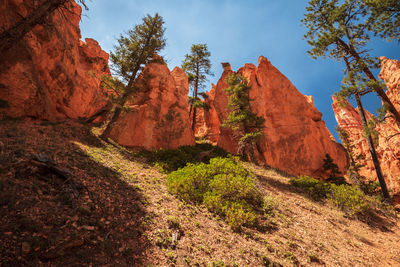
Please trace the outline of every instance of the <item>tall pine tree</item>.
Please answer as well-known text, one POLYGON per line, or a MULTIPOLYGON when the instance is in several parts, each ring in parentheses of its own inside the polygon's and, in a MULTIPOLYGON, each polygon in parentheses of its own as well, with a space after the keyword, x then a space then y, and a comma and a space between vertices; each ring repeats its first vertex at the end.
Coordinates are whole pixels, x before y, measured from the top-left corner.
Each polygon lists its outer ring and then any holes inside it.
POLYGON ((165 47, 166 42, 164 36, 165 28, 163 27, 164 21, 157 13, 153 16, 148 15, 142 19, 142 23, 136 26, 125 35, 121 35, 118 40, 118 44, 110 54, 111 65, 111 69, 113 72, 114 78, 109 79, 109 83, 113 84, 119 93, 115 99, 116 105, 114 113, 112 117, 101 136, 101 138, 106 140, 109 136, 114 124, 117 120, 122 112, 125 104, 128 99, 137 89, 135 86, 135 82, 140 72, 143 68, 154 56, 157 53, 165 47))
POLYGON ((193 113, 192 127, 193 131, 195 130, 196 118, 196 114, 197 108, 207 108, 198 96, 201 92, 199 91, 204 88, 205 84, 208 80, 207 79, 207 75, 213 75, 211 71, 211 65, 210 58, 211 54, 208 50, 207 44, 193 44, 191 48, 191 53, 185 55, 185 59, 182 63, 182 68, 185 72, 187 74, 192 91, 192 96, 189 96, 190 114, 193 113))
POLYGON ((379 60, 371 56, 366 46, 370 39, 370 26, 368 23, 368 19, 370 12, 370 7, 364 2, 367 0, 346 0, 342 1, 336 0, 310 0, 306 10, 307 11, 302 22, 308 29, 305 37, 312 48, 308 52, 314 58, 327 56, 340 61, 344 55, 352 65, 352 71, 365 77, 363 81, 368 91, 375 91, 394 118, 400 128, 400 114, 386 94, 384 84, 376 79, 372 71, 379 67, 379 60))
POLYGON ((369 92, 369 88, 365 86, 365 82, 360 74, 356 75, 357 71, 353 70, 356 68, 357 63, 350 63, 347 57, 343 56, 343 59, 346 65, 346 74, 345 78, 343 82, 344 83, 340 91, 337 95, 337 97, 342 98, 348 98, 351 96, 355 97, 361 120, 362 124, 364 128, 364 135, 367 140, 367 142, 371 156, 375 169, 381 188, 384 198, 390 203, 390 197, 386 183, 380 165, 379 160, 377 155, 373 138, 370 127, 369 127, 364 109, 361 100, 361 96, 369 92))

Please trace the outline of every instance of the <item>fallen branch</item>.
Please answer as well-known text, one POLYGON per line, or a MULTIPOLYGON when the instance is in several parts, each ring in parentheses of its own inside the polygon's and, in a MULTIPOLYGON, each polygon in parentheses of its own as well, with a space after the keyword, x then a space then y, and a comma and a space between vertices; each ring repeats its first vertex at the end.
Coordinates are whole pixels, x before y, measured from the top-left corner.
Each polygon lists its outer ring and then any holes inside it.
POLYGON ((67 251, 68 250, 79 247, 85 244, 83 239, 77 239, 75 240, 71 240, 64 242, 60 244, 56 247, 55 248, 48 251, 41 255, 40 258, 47 260, 49 260, 57 258, 63 256, 67 251))
POLYGON ((56 175, 56 176, 62 180, 64 185, 69 185, 66 187, 64 187, 64 191, 72 193, 75 198, 79 197, 79 192, 78 188, 79 186, 74 182, 72 173, 68 170, 68 169, 57 166, 57 163, 50 158, 49 156, 42 154, 34 154, 33 159, 29 162, 39 168, 39 172, 43 174, 51 173, 56 175))

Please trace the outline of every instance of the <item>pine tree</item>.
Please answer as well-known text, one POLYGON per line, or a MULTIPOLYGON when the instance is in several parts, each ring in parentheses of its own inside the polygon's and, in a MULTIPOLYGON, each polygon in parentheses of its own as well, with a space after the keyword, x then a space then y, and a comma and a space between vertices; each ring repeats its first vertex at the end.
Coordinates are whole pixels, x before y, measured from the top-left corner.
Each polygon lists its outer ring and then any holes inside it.
POLYGON ((200 90, 204 87, 207 80, 207 75, 213 75, 211 71, 211 63, 209 59, 211 55, 206 44, 193 44, 191 48, 191 53, 185 55, 185 59, 182 63, 182 68, 185 72, 188 77, 190 85, 192 89, 192 96, 189 96, 190 114, 191 114, 193 110, 193 116, 192 127, 193 131, 195 130, 196 118, 196 112, 197 108, 207 108, 207 105, 202 102, 198 96, 200 94, 200 90))
POLYGON ((400 0, 365 0, 363 1, 369 8, 370 12, 370 16, 368 20, 369 29, 373 32, 375 36, 379 36, 385 39, 390 40, 396 40, 400 42, 400 0))
POLYGON ((371 71, 379 67, 379 60, 371 56, 366 46, 370 38, 370 27, 367 21, 370 11, 369 6, 363 2, 366 0, 346 0, 342 1, 336 0, 310 0, 309 4, 306 8, 307 12, 302 22, 309 30, 305 36, 312 49, 307 52, 314 58, 327 56, 340 61, 345 56, 352 65, 352 70, 357 75, 361 74, 364 76, 363 81, 368 92, 375 91, 379 96, 384 104, 392 114, 396 122, 400 126, 400 115, 395 107, 384 91, 385 87, 383 83, 377 80, 371 71))
POLYGON ((140 72, 146 64, 150 62, 156 53, 162 50, 165 46, 166 42, 164 36, 165 28, 163 27, 164 21, 157 13, 153 16, 147 15, 142 19, 142 23, 136 26, 125 35, 121 35, 118 41, 118 45, 114 46, 114 51, 110 52, 111 67, 114 77, 107 81, 116 92, 114 100, 117 104, 113 115, 106 128, 100 137, 106 141, 109 136, 114 124, 117 120, 122 112, 125 104, 129 97, 133 95, 138 90, 135 86, 135 82, 140 72))
POLYGON ((325 157, 323 165, 323 169, 326 171, 329 171, 329 176, 327 180, 327 181, 332 182, 338 185, 342 184, 346 184, 346 182, 343 176, 341 176, 341 173, 338 166, 333 160, 329 154, 326 154, 325 157))
POLYGON ((340 91, 336 96, 340 99, 341 98, 349 98, 350 96, 354 96, 356 100, 357 105, 361 119, 362 124, 364 128, 364 134, 368 144, 371 156, 375 169, 381 188, 384 198, 390 203, 390 197, 384 177, 382 172, 377 154, 375 148, 375 146, 371 132, 369 129, 368 124, 363 106, 361 100, 361 96, 368 92, 368 87, 366 87, 365 82, 360 74, 356 75, 357 71, 354 70, 356 63, 351 64, 347 57, 343 56, 343 59, 346 65, 346 76, 343 82, 343 85, 340 91))
POLYGON ((263 135, 263 131, 265 120, 264 118, 252 112, 250 108, 250 103, 249 90, 251 88, 245 78, 237 74, 227 76, 226 81, 229 87, 225 89, 228 96, 228 105, 227 107, 229 111, 228 117, 222 126, 232 129, 234 133, 233 138, 238 141, 238 147, 237 154, 246 156, 249 161, 254 161, 254 150, 257 140, 263 135))

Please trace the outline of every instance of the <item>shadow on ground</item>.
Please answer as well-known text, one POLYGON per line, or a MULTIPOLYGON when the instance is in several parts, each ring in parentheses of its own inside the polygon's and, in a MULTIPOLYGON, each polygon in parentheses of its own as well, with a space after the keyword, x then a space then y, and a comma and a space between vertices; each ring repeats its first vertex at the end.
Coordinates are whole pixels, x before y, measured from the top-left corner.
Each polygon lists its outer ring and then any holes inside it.
POLYGON ((122 174, 100 163, 81 151, 74 142, 78 142, 99 148, 103 147, 102 142, 90 132, 90 128, 75 123, 55 124, 51 123, 25 122, 14 120, 0 121, 0 203, 0 260, 3 266, 18 266, 59 265, 77 266, 91 264, 98 266, 102 265, 137 266, 142 264, 149 241, 143 234, 150 216, 146 212, 146 200, 138 187, 121 179, 122 174), (34 153, 48 155, 61 167, 71 171, 73 181, 77 186, 78 196, 71 193, 67 186, 70 182, 62 180, 56 173, 44 172, 31 161, 34 153))

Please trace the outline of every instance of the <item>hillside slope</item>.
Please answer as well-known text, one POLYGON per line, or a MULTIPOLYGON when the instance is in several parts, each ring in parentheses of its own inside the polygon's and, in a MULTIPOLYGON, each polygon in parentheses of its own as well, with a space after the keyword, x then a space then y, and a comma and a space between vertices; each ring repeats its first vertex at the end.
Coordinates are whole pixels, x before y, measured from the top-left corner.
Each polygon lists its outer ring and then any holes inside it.
POLYGON ((242 232, 234 233, 225 222, 202 207, 184 203, 168 193, 165 183, 166 176, 150 165, 142 154, 131 152, 123 148, 102 142, 97 137, 98 128, 90 128, 75 122, 55 123, 29 121, 3 120, 0 124, 0 259, 2 266, 97 266, 301 266, 400 266, 400 226, 398 216, 379 215, 366 223, 348 218, 341 212, 327 204, 314 202, 303 196, 300 190, 289 184, 289 178, 273 170, 267 170, 248 163, 243 164, 257 174, 260 189, 270 195, 275 206, 268 229, 263 231, 245 228, 242 232), (52 159, 45 164, 39 160, 46 159, 45 155, 52 159))

